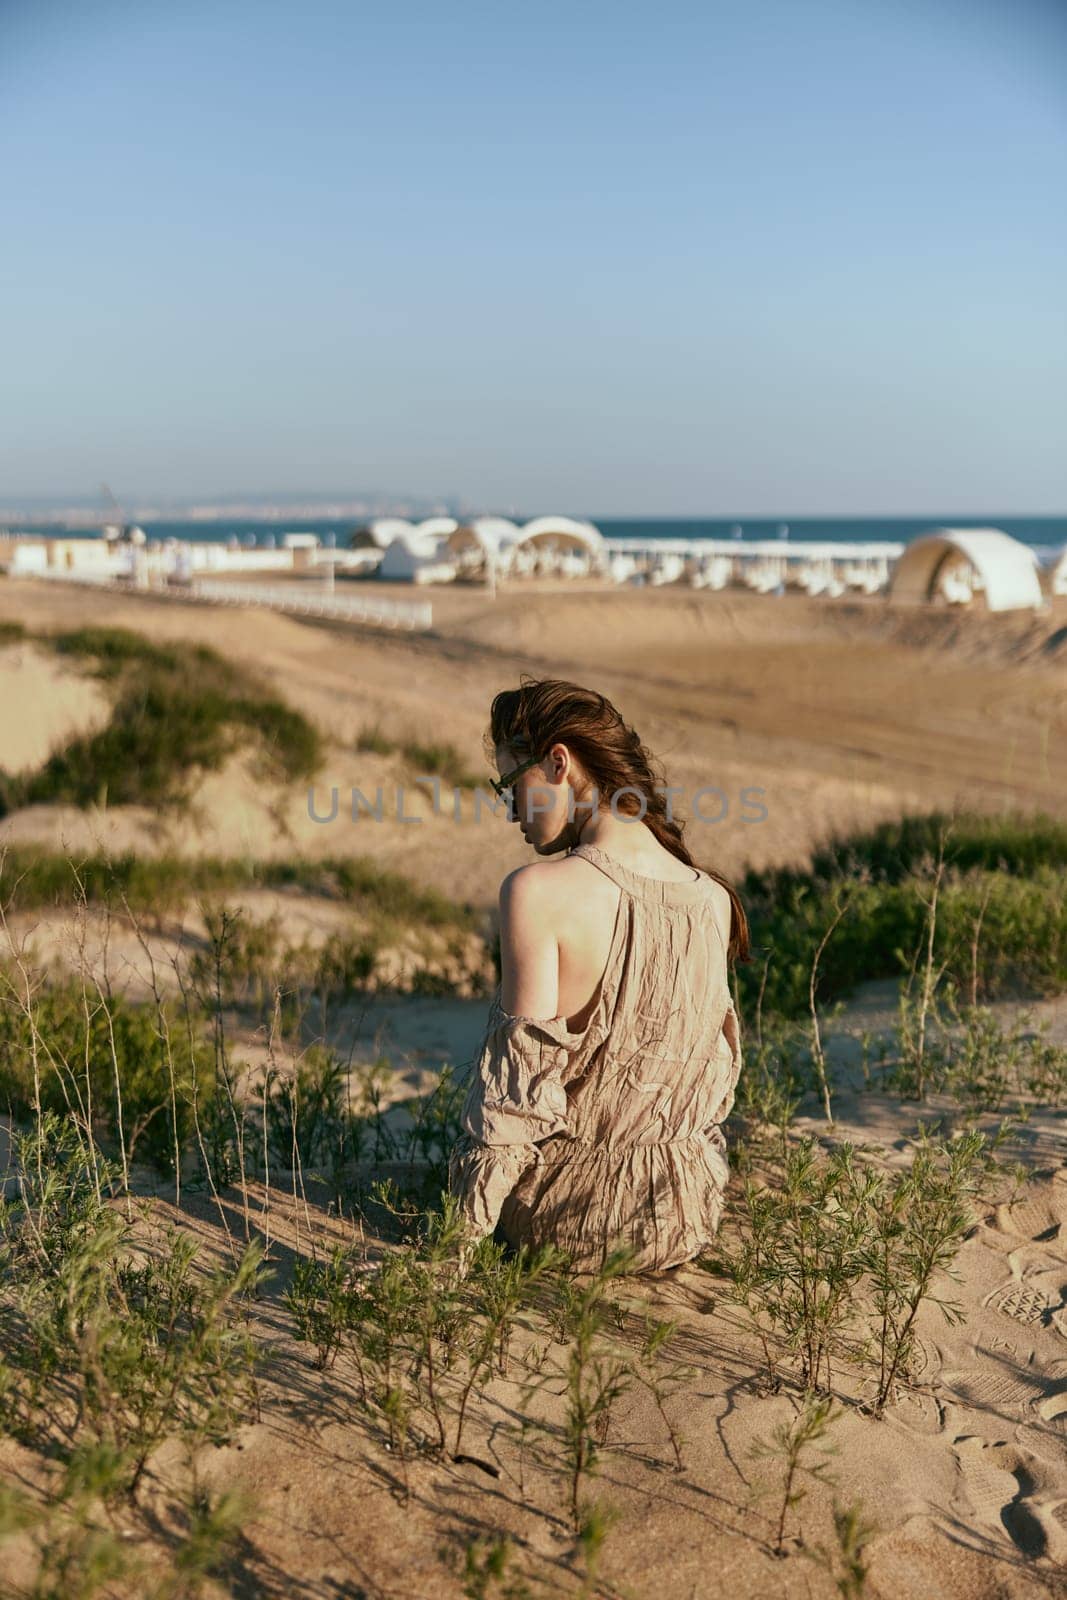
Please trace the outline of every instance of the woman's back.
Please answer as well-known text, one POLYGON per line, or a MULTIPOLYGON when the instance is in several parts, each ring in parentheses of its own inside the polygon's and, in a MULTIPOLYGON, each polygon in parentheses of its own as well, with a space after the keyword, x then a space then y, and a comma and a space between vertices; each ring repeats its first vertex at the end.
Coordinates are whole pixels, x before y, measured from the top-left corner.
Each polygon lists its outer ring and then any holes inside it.
POLYGON ((505 1013, 496 994, 463 1115, 464 1134, 453 1160, 453 1183, 472 1221, 484 1231, 498 1222, 512 1243, 555 1243, 571 1252, 577 1266, 595 1267, 618 1242, 633 1245, 638 1270, 668 1266, 689 1258, 714 1237, 728 1171, 720 1123, 729 1112, 741 1064, 739 1031, 729 990, 719 886, 704 873, 675 882, 641 875, 590 843, 571 850, 613 881, 621 891, 607 961, 585 1025, 573 1031, 563 1018, 545 1021, 505 1013))
POLYGON ((715 915, 725 949, 730 937, 731 906, 728 892, 721 884, 683 863, 660 846, 624 857, 613 849, 591 845, 574 847, 565 855, 533 869, 545 874, 555 901, 553 919, 558 949, 558 1013, 575 1030, 582 1030, 592 1015, 593 1005, 609 961, 614 927, 625 893, 640 894, 646 884, 681 885, 702 881, 707 890, 708 909, 715 915), (663 864, 673 876, 663 876, 663 864))

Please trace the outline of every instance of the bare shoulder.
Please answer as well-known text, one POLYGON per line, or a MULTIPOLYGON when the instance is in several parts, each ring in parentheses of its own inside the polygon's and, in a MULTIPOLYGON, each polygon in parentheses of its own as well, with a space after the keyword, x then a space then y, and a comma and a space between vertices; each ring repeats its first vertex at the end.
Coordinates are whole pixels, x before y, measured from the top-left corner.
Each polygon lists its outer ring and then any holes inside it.
POLYGON ((525 914, 546 914, 557 908, 573 907, 575 893, 587 890, 592 880, 603 876, 579 857, 562 857, 558 860, 536 861, 516 868, 502 880, 499 899, 501 913, 521 917, 525 914))

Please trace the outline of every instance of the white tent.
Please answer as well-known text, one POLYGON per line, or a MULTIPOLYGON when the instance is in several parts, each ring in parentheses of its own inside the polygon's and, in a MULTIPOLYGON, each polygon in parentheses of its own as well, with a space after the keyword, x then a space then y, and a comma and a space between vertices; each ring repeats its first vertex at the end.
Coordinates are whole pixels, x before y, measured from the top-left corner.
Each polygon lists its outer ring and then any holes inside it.
POLYGON ((377 578, 390 581, 424 583, 449 581, 456 576, 456 562, 448 557, 446 549, 447 539, 433 535, 421 535, 414 529, 394 539, 385 551, 377 568, 377 578))
POLYGON ((456 561, 458 570, 467 576, 486 572, 490 560, 495 561, 499 573, 509 565, 512 550, 520 538, 520 531, 516 524, 505 518, 485 516, 473 519, 456 527, 445 543, 450 558, 456 561))
POLYGON ((969 604, 980 594, 990 612, 1041 607, 1042 597, 1036 556, 1029 547, 998 529, 964 529, 940 528, 923 535, 907 546, 896 562, 890 579, 889 596, 891 603, 969 604))
POLYGON ((551 537, 557 548, 574 549, 599 549, 603 541, 599 530, 592 523, 559 516, 545 516, 533 520, 523 525, 520 531, 523 541, 543 541, 551 537))
POLYGON ((619 553, 609 556, 608 567, 609 573, 614 582, 621 584, 628 582, 637 571, 637 563, 633 555, 626 553, 619 553))
POLYGON ((539 517, 521 527, 505 518, 487 516, 477 518, 459 526, 447 541, 448 554, 465 574, 484 572, 492 559, 498 575, 516 577, 532 575, 582 576, 604 560, 603 541, 600 531, 591 524, 563 517, 539 517))
POLYGON ((607 560, 603 538, 599 530, 591 523, 560 516, 547 516, 531 520, 520 528, 518 541, 513 547, 512 567, 517 570, 575 576, 603 569, 607 560))

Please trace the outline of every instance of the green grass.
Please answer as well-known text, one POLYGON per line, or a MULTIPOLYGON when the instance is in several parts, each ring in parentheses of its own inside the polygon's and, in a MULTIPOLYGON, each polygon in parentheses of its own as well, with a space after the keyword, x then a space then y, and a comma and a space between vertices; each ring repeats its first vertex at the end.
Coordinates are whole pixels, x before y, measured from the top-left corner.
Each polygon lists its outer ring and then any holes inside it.
POLYGON ((437 776, 445 783, 455 788, 475 788, 488 782, 485 775, 474 772, 466 766, 462 753, 448 741, 425 742, 408 736, 394 738, 383 731, 379 724, 362 729, 355 742, 357 752, 370 752, 382 755, 398 754, 420 775, 437 776))
POLYGON ((344 902, 354 909, 405 924, 471 930, 480 927, 481 916, 469 902, 459 906, 434 889, 421 887, 365 857, 257 861, 241 858, 116 855, 90 855, 74 861, 58 852, 24 846, 7 849, 0 874, 0 901, 19 909, 73 905, 84 894, 88 903, 120 905, 125 897, 134 913, 162 915, 177 910, 203 894, 259 888, 271 889, 292 888, 311 895, 344 902))
POLYGON ((168 1020, 177 1047, 172 1051, 156 1012, 115 995, 108 998, 72 979, 39 989, 29 1015, 14 1002, 19 992, 17 976, 0 970, 0 1108, 18 1122, 28 1122, 38 1102, 43 1112, 78 1116, 98 1140, 114 1150, 121 1116, 124 1125, 126 1158, 145 1161, 161 1172, 174 1172, 174 1151, 191 1145, 193 1130, 192 1108, 196 1094, 207 1101, 213 1077, 213 1062, 206 1021, 197 1020, 191 1032, 178 1012, 168 1020))
MULTIPOLYGON (((754 960, 737 974, 742 995, 751 1013, 767 967, 762 1007, 767 1011, 795 1017, 807 1010, 812 957, 844 894, 849 906, 819 962, 818 998, 821 1005, 845 995, 865 980, 900 976, 905 973, 923 936, 933 860, 945 818, 936 814, 885 825, 866 834, 837 840, 817 854, 809 871, 781 870, 747 874, 741 891, 750 920, 754 960)), ((1067 990, 1067 824, 1050 817, 956 818, 947 843, 937 925, 936 958, 962 990, 971 976, 972 944, 980 922, 978 962, 981 998, 1067 990)))
POLYGON ((204 646, 183 642, 159 646, 138 633, 116 628, 88 628, 38 639, 62 655, 84 660, 92 674, 110 686, 113 697, 112 713, 105 728, 71 740, 31 775, 0 777, 0 816, 24 805, 66 803, 85 808, 95 804, 137 804, 161 808, 189 803, 199 774, 220 768, 235 751, 248 745, 259 751, 264 777, 277 782, 309 781, 322 763, 322 742, 317 729, 301 714, 283 703, 249 672, 204 646))
POLYGON ((853 875, 865 870, 875 882, 898 883, 919 869, 925 860, 936 857, 941 830, 950 827, 945 859, 959 874, 974 870, 997 871, 1017 877, 1032 876, 1042 868, 1067 869, 1067 821, 1046 815, 964 816, 953 820, 941 812, 922 816, 912 816, 881 824, 869 832, 833 841, 813 856, 812 873, 817 877, 853 875))

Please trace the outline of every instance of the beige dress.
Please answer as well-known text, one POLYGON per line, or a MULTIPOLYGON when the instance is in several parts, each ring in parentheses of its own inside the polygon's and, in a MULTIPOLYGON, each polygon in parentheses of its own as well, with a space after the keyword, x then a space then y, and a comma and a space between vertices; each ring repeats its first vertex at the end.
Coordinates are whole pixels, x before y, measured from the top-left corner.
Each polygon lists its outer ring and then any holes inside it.
POLYGON ((622 889, 607 963, 594 1010, 585 1028, 571 1033, 563 1019, 541 1021, 504 1012, 497 988, 462 1114, 462 1133, 451 1154, 450 1185, 475 1236, 487 1236, 499 1226, 512 1245, 554 1243, 571 1253, 576 1269, 594 1270, 619 1243, 636 1251, 635 1271, 662 1269, 690 1259, 711 1241, 717 1229, 729 1170, 721 1124, 731 1109, 741 1065, 740 1031, 728 984, 726 953, 713 908, 713 879, 696 871, 691 881, 667 882, 637 873, 591 844, 579 844, 569 854, 584 857, 622 889))

